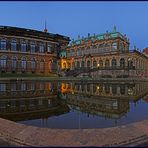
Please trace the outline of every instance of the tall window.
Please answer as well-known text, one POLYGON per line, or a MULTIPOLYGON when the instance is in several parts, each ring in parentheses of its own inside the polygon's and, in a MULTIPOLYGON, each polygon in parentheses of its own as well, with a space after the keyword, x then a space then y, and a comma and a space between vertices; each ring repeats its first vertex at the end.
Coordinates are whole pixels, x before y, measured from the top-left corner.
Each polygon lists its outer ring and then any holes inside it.
POLYGON ((33 58, 31 62, 31 68, 33 72, 35 71, 36 67, 36 62, 34 58, 33 58))
POLYGON ((105 67, 109 67, 110 66, 109 61, 107 58, 105 62, 105 67))
POLYGON ((81 63, 81 67, 84 68, 85 66, 85 62, 83 60, 81 63))
POLYGON ((87 64, 87 68, 90 68, 91 64, 91 63, 88 59, 87 64))
POLYGON ((125 62, 124 58, 121 58, 120 61, 120 67, 123 68, 125 67, 125 62))
POLYGON ((1 83, 0 86, 0 91, 6 91, 6 84, 4 83, 5 84, 1 83))
POLYGON ((102 67, 103 67, 103 61, 101 60, 99 60, 99 65, 97 66, 102 67))
POLYGON ((77 68, 80 68, 80 63, 81 62, 77 61, 77 68))
POLYGON ((82 56, 84 56, 84 48, 82 48, 82 56))
POLYGON ((34 42, 31 42, 31 46, 30 44, 31 50, 30 48, 31 53, 35 53, 35 49, 36 47, 34 42))
POLYGON ((40 72, 44 72, 44 62, 43 59, 40 63, 40 72))
POLYGON ((26 83, 21 83, 21 91, 26 91, 26 83))
POLYGON ((27 62, 25 57, 23 57, 21 62, 21 66, 22 70, 26 70, 27 66, 27 62))
POLYGON ((48 43, 47 50, 50 54, 52 50, 52 47, 50 43, 48 43))
POLYGON ((15 70, 17 66, 17 61, 16 57, 12 57, 12 69, 15 70))
POLYGON ((80 56, 80 49, 77 49, 77 55, 80 56))
POLYGON ((129 69, 133 68, 133 62, 131 58, 128 58, 128 68, 131 68, 129 69))
POLYGON ((6 56, 2 56, 1 58, 0 56, 0 68, 6 68, 7 62, 7 57, 6 56))
POLYGON ((112 59, 112 67, 114 67, 115 68, 117 64, 116 59, 112 59))
POLYGON ((40 53, 44 53, 44 44, 42 43, 40 43, 39 47, 39 51, 40 53))
POLYGON ((13 39, 11 42, 11 49, 12 51, 16 51, 16 40, 13 39))
POLYGON ((97 61, 95 59, 93 62, 93 67, 96 68, 97 66, 97 61))
POLYGON ((6 50, 6 39, 1 39, 0 42, 0 49, 2 50, 6 50))
POLYGON ((112 50, 115 51, 117 50, 117 43, 112 43, 112 50))
POLYGON ((26 48, 27 50, 26 45, 26 44, 23 40, 21 43, 21 50, 22 52, 26 52, 26 48))

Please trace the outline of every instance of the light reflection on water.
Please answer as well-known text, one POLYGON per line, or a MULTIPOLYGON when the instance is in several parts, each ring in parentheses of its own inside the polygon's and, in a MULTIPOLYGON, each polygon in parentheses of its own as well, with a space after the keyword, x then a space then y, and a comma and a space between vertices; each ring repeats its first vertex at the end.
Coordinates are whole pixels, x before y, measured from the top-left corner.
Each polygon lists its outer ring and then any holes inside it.
POLYGON ((21 123, 35 126, 53 128, 66 128, 70 129, 81 128, 102 128, 115 126, 143 120, 148 118, 148 83, 108 83, 104 82, 100 83, 92 83, 82 82, 84 83, 72 82, 66 83, 35 81, 0 81, 0 117, 21 123))

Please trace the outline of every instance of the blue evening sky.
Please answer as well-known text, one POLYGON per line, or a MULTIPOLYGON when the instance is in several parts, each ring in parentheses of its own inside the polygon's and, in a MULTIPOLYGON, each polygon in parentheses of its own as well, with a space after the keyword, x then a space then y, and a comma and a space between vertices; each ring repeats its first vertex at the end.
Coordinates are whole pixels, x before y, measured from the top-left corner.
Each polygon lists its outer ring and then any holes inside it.
POLYGON ((57 2, 26 2, 0 2, 0 25, 4 25, 13 26, 38 30, 44 30, 45 19, 47 22, 48 31, 52 33, 56 33, 68 36, 72 39, 77 39, 78 35, 86 37, 90 33, 90 35, 103 33, 107 31, 112 31, 115 24, 118 31, 127 35, 130 39, 131 46, 131 50, 136 43, 138 48, 142 49, 148 46, 148 2, 104 2, 86 2, 57 2))

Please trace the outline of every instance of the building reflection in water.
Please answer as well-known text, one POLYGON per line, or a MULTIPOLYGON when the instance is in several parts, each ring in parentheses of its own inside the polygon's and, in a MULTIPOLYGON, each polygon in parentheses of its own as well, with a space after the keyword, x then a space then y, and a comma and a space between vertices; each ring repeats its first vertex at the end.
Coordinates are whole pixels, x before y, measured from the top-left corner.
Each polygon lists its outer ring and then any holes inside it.
POLYGON ((146 101, 146 96, 148 93, 148 83, 119 83, 121 84, 113 83, 88 83, 84 82, 80 83, 76 82, 62 83, 54 82, 26 81, 0 81, 0 117, 15 121, 25 121, 29 120, 42 119, 42 125, 47 124, 47 119, 60 115, 65 115, 66 113, 70 113, 70 111, 77 111, 79 118, 78 124, 81 129, 81 119, 80 114, 83 113, 87 114, 88 119, 91 116, 114 120, 115 123, 124 116, 126 116, 130 110, 130 102, 132 102, 136 105, 138 101, 143 97, 146 101))
POLYGON ((148 84, 146 83, 123 83, 119 84, 109 83, 76 83, 72 82, 74 83, 62 83, 61 86, 61 97, 71 108, 88 114, 88 116, 91 115, 95 115, 103 117, 107 119, 108 118, 114 119, 119 119, 123 116, 124 116, 129 112, 130 108, 130 102, 135 102, 135 106, 139 99, 143 98, 148 92, 148 84))
POLYGON ((69 109, 67 105, 62 103, 57 97, 57 84, 53 83, 45 82, 47 83, 42 82, 28 81, 15 81, 13 82, 0 82, 0 117, 15 121, 19 121, 42 118, 44 119, 43 122, 47 117, 58 115, 66 113, 64 112, 69 112, 69 109))

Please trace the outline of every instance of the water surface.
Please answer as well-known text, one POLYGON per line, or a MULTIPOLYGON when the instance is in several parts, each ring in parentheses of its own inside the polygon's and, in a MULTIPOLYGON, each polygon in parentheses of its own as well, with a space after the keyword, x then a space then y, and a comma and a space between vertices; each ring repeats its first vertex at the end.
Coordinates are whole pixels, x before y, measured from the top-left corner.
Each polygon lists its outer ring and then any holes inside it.
POLYGON ((87 81, 81 83, 75 82, 69 82, 64 83, 56 82, 30 81, 0 81, 0 117, 11 120, 16 122, 40 127, 55 128, 73 129, 94 128, 101 128, 117 126, 139 121, 143 120, 148 118, 148 83, 127 83, 129 82, 121 83, 109 83, 105 82, 99 83, 87 83, 87 81))

